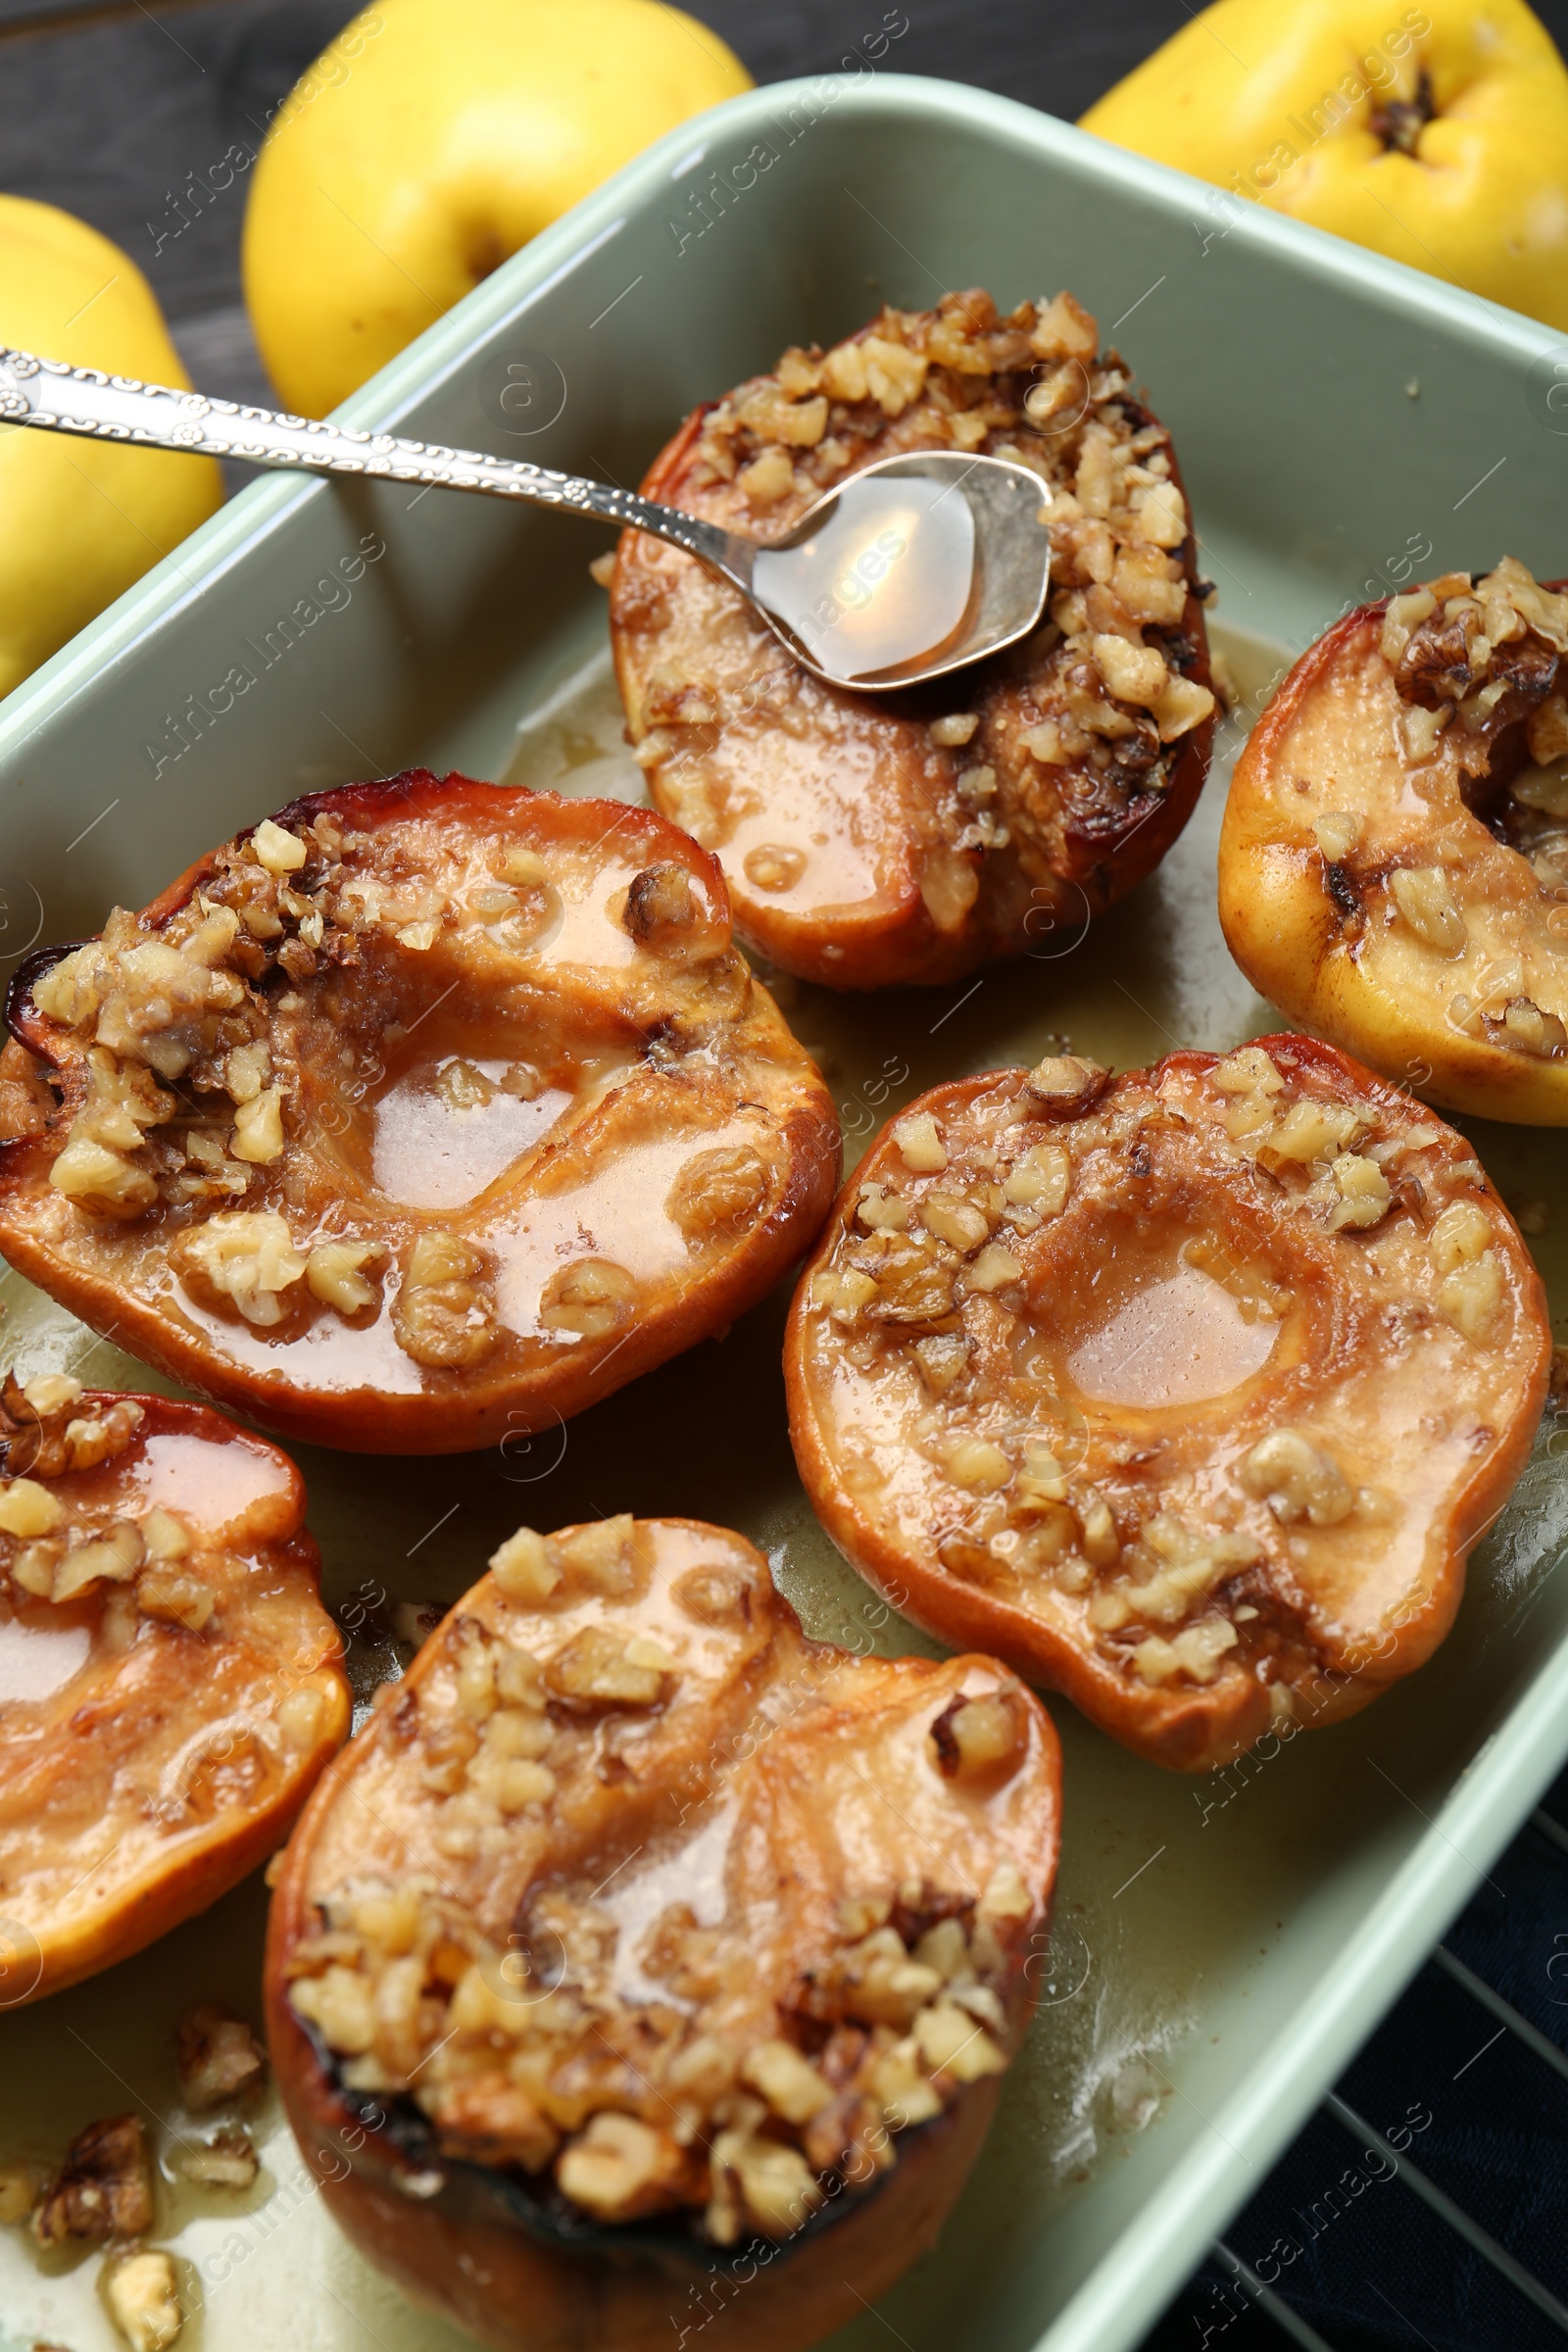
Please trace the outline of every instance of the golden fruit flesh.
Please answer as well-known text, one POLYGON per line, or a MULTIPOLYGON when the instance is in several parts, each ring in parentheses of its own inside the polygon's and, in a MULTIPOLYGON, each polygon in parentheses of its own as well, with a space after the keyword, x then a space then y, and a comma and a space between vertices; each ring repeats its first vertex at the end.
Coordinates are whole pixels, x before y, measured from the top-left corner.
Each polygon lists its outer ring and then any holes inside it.
POLYGON ((1568 870, 1568 600, 1507 557, 1490 574, 1455 574, 1345 616, 1296 664, 1250 736, 1235 770, 1220 838, 1218 906, 1228 946, 1249 978, 1281 1010, 1441 1104, 1485 1117, 1534 1124, 1568 1125, 1568 977, 1564 977, 1562 894, 1568 870))

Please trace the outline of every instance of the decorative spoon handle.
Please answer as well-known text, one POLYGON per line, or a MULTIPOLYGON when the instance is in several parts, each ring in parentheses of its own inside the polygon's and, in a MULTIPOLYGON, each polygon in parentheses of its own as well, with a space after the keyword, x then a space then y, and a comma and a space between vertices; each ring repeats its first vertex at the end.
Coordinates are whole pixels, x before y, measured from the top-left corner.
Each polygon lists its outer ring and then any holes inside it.
POLYGON ((62 363, 16 349, 0 348, 0 420, 87 437, 239 460, 264 467, 335 473, 483 493, 576 512, 651 533, 714 565, 750 596, 754 543, 631 492, 532 464, 304 418, 62 363))

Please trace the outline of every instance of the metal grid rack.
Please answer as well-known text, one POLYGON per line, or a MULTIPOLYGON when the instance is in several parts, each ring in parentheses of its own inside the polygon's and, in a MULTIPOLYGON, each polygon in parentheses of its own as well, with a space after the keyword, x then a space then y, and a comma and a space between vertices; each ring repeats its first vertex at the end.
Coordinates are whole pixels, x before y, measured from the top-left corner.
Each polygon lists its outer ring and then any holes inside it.
POLYGON ((1425 2345, 1432 2352, 1537 2352, 1568 2335, 1568 1774, 1564 1774, 1315 2116, 1148 2336, 1142 2352, 1181 2352, 1222 2344, 1225 2352, 1271 2352, 1284 2341, 1309 2352, 1385 2352, 1425 2345), (1408 2286, 1423 2279, 1444 2304, 1444 2324, 1408 2309, 1408 2286), (1359 2212, 1359 2199, 1374 2181, 1396 2188, 1394 2201, 1359 2212))

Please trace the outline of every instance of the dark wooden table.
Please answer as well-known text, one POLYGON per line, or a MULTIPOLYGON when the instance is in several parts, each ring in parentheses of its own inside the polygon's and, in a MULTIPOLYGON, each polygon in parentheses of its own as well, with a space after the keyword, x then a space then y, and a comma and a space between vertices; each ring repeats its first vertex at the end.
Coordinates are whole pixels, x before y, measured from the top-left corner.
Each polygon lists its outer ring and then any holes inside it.
MULTIPOLYGON (((1228 2233, 1231 2247, 1205 2262, 1152 2335, 1145 2352, 1276 2352, 1286 2341, 1340 2352, 1544 2352, 1568 2332, 1475 2248, 1478 2226, 1568 2301, 1568 1777, 1564 1780, 1338 2087, 1352 2108, 1381 2119, 1432 2100, 1439 2120, 1420 2143, 1422 2166, 1468 2219, 1458 2230, 1401 2181, 1346 2207, 1330 2233, 1316 2220, 1350 2152, 1342 2116, 1322 2109, 1228 2233), (1285 2299, 1258 2292, 1260 2271, 1285 2299)), ((0 0, 0 187, 66 207, 116 239, 147 272, 197 385, 229 398, 271 399, 241 305, 238 252, 248 169, 277 103, 355 9, 325 0, 0 0)), ((896 67, 972 83, 1072 119, 1196 12, 1177 0, 908 0, 896 67)), ((760 82, 831 69, 883 21, 884 0, 695 0, 690 10, 728 40, 760 82)), ((1560 45, 1568 45, 1568 0, 1547 0, 1540 12, 1560 45)))

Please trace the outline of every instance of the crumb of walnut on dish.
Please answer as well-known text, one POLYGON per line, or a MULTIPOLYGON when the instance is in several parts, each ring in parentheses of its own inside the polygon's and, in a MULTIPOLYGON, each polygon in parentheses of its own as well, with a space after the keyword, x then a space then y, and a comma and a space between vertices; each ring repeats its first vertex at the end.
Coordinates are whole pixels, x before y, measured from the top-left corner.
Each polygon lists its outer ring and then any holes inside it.
POLYGON ((232 2126, 183 2147, 175 2158, 175 2168, 183 2178, 198 2186, 241 2193, 253 2187, 259 2173, 259 2159, 250 2133, 232 2126))
POLYGON ((139 2248, 118 2255, 106 2264, 102 2278, 103 2299, 115 2326, 131 2352, 167 2352, 182 2332, 186 2315, 180 2295, 173 2257, 162 2249, 139 2248))
POLYGON ((1166 430, 1143 402, 1118 355, 1100 351, 1097 324, 1068 292, 1002 314, 985 291, 948 294, 933 311, 888 310, 831 350, 800 349, 687 420, 643 483, 646 494, 766 541, 785 535, 814 500, 868 463, 904 452, 958 450, 1009 460, 1037 471, 1054 540, 1048 620, 1026 645, 921 690, 884 698, 829 686, 799 671, 736 594, 677 551, 628 531, 620 543, 611 596, 616 665, 636 751, 655 802, 721 858, 742 937, 784 970, 844 988, 948 978, 1103 909, 1152 868, 1185 823, 1206 771, 1214 710, 1187 500, 1166 430))
POLYGON ((250 2026, 214 2003, 198 2004, 183 2015, 176 2031, 176 2062, 182 2098, 192 2111, 204 2111, 245 2096, 258 2089, 266 2077, 266 2052, 250 2026))
POLYGON ((130 2112, 89 2125, 73 2140, 62 2165, 32 2212, 29 2227, 34 2243, 42 2250, 54 2249, 74 2240, 89 2242, 139 2238, 154 2226, 155 2210, 152 2167, 141 2116, 130 2112))
POLYGON ((1421 1663, 1446 1632, 1462 1590, 1465 1553, 1523 1465, 1544 1396, 1549 1337, 1541 1283, 1517 1227, 1461 1136, 1330 1047, 1277 1035, 1220 1056, 1186 1053, 1120 1079, 1072 1054, 938 1088, 884 1128, 847 1187, 798 1292, 785 1349, 792 1439, 817 1515, 859 1570, 945 1642, 984 1644, 1031 1679, 1065 1691, 1104 1730, 1145 1755, 1192 1770, 1223 1763, 1279 1720, 1335 1721, 1421 1663))

